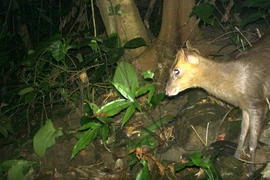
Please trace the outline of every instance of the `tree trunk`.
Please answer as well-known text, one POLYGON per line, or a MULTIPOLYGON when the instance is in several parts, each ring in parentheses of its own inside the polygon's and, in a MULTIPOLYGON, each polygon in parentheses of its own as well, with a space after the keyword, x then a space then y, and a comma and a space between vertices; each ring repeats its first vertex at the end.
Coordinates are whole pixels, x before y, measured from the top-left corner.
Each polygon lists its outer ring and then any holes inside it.
POLYGON ((195 5, 195 0, 190 0, 188 1, 184 0, 180 0, 178 6, 178 19, 179 37, 179 41, 181 46, 187 41, 185 40, 190 40, 190 41, 194 40, 197 35, 198 35, 199 31, 197 24, 197 20, 195 16, 188 18, 192 11, 192 9, 195 5))
POLYGON ((195 0, 186 1, 182 0, 175 1, 169 0, 163 0, 163 8, 161 29, 157 39, 151 47, 150 43, 150 39, 148 36, 143 24, 137 8, 133 0, 97 0, 97 4, 99 8, 108 34, 114 33, 114 32, 118 33, 122 43, 124 43, 134 38, 139 37, 144 38, 148 45, 148 47, 142 47, 132 51, 127 55, 131 58, 133 66, 138 70, 143 71, 150 70, 155 72, 155 76, 160 80, 164 80, 167 75, 168 66, 171 66, 176 50, 178 50, 187 39, 192 40, 194 39, 198 32, 196 17, 189 18, 189 14, 192 12, 192 9, 195 5, 195 0), (114 9, 113 16, 109 9, 113 8, 114 9), (117 7, 121 7, 118 11, 117 7))
MULTIPOLYGON (((100 11, 106 28, 107 34, 117 33, 119 35, 122 45, 128 41, 133 39, 137 37, 142 37, 146 42, 149 47, 151 43, 143 24, 140 15, 136 6, 133 0, 97 0, 97 5, 100 11), (117 7, 120 7, 119 11, 117 7)), ((136 58, 144 52, 148 47, 141 47, 136 49, 126 51, 127 56, 123 57, 127 60, 136 58)))

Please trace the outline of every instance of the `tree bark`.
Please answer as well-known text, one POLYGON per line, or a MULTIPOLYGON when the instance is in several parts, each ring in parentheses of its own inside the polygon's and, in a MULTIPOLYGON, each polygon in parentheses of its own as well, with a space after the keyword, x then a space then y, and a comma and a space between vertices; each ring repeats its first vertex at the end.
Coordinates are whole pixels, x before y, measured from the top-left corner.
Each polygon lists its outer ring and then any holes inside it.
MULTIPOLYGON (((149 47, 151 43, 146 31, 137 8, 133 0, 97 0, 97 4, 100 11, 106 28, 107 34, 117 33, 121 41, 122 45, 128 41, 133 39, 137 37, 142 37, 146 42, 149 47), (117 8, 114 8, 120 5, 120 9, 116 13, 117 8), (114 10, 113 15, 107 15, 113 12, 111 11, 114 10)), ((148 48, 144 46, 136 49, 126 51, 127 56, 123 56, 127 60, 135 59, 144 52, 148 48)))
POLYGON ((195 16, 191 17, 189 17, 192 11, 192 9, 196 4, 195 0, 191 0, 187 1, 185 0, 182 0, 178 1, 178 19, 179 37, 179 42, 182 43, 178 45, 182 46, 186 41, 186 40, 190 40, 190 41, 194 40, 197 35, 198 35, 199 31, 197 20, 197 19, 195 16))

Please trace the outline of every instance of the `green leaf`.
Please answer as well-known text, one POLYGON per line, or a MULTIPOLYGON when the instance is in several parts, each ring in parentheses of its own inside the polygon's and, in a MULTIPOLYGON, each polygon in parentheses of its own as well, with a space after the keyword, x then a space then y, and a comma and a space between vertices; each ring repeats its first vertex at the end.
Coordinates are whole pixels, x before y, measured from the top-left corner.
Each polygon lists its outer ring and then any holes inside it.
POLYGON ((152 84, 148 84, 144 86, 139 88, 135 93, 135 97, 138 97, 144 94, 148 91, 149 91, 148 98, 147 102, 150 103, 155 91, 155 86, 152 84))
POLYGON ((141 107, 140 103, 139 103, 136 101, 133 102, 133 103, 137 110, 138 109, 141 113, 142 111, 141 107))
POLYGON ((153 79, 154 75, 154 73, 149 70, 144 72, 143 71, 143 75, 144 79, 153 79))
POLYGON ((128 62, 122 61, 117 67, 113 80, 113 83, 115 83, 121 84, 125 87, 130 90, 132 94, 135 94, 135 92, 139 85, 138 86, 138 81, 137 76, 133 68, 128 62))
POLYGON ((23 173, 23 166, 19 165, 18 165, 11 167, 8 172, 8 178, 6 179, 11 180, 27 180, 26 174, 25 176, 23 173))
POLYGON ((100 38, 96 37, 86 37, 88 38, 83 38, 81 42, 79 43, 78 48, 81 48, 86 46, 90 46, 91 47, 92 40, 95 40, 96 42, 100 42, 104 41, 100 38))
POLYGON ((95 113, 100 109, 96 104, 89 102, 88 103, 90 107, 93 111, 95 113))
POLYGON ((82 125, 79 129, 79 130, 94 129, 98 128, 102 125, 100 123, 94 122, 89 122, 89 123, 82 125))
MULTIPOLYGON (((105 113, 107 117, 110 117, 115 115, 122 111, 124 109, 128 107, 131 103, 131 102, 125 99, 118 99, 113 101, 109 103, 108 103, 100 108, 97 112, 97 114, 101 113, 105 113)), ((99 118, 98 116, 97 118, 99 118)))
POLYGON ((87 104, 84 104, 84 109, 85 113, 89 116, 92 116, 93 115, 93 111, 89 103, 85 103, 87 104))
POLYGON ((98 66, 93 73, 91 79, 91 83, 93 84, 97 83, 106 72, 106 70, 107 70, 105 65, 100 65, 102 66, 98 66))
POLYGON ((134 101, 135 95, 136 94, 132 94, 132 92, 125 86, 121 84, 112 82, 113 86, 118 90, 121 95, 132 102, 134 101))
POLYGON ((159 93, 161 94, 154 95, 151 100, 150 104, 155 108, 160 102, 164 100, 166 96, 165 93, 159 93))
POLYGON ((109 126, 107 125, 105 125, 101 127, 101 134, 102 142, 105 143, 109 135, 109 126))
POLYGON ((16 180, 27 179, 26 176, 26 175, 31 168, 32 167, 36 166, 38 164, 35 162, 23 160, 6 160, 8 161, 4 161, 1 166, 2 167, 4 172, 8 172, 8 179, 16 180))
POLYGON ((48 120, 44 123, 46 124, 42 127, 40 129, 35 135, 33 141, 34 150, 36 154, 40 157, 41 157, 44 155, 47 148, 53 146, 51 145, 55 144, 55 138, 63 135, 63 133, 59 130, 57 130, 55 129, 51 120, 48 120))
POLYGON ((270 7, 270 1, 268 0, 246 0, 243 5, 243 6, 250 7, 264 8, 266 9, 270 7))
POLYGON ((2 165, 1 165, 4 171, 8 171, 8 169, 9 169, 13 166, 21 165, 25 167, 29 167, 37 165, 37 162, 35 162, 24 160, 20 160, 14 159, 12 160, 8 160, 3 162, 2 165))
POLYGON ((143 169, 136 175, 136 180, 150 180, 150 175, 149 173, 147 161, 143 160, 142 160, 139 162, 143 165, 143 169))
POLYGON ((132 104, 127 108, 127 110, 123 118, 122 123, 122 129, 123 127, 133 114, 135 111, 135 106, 136 105, 132 104))
POLYGON ((76 54, 76 56, 80 63, 83 62, 83 58, 81 53, 80 52, 76 54))
POLYGON ((256 12, 256 13, 249 14, 246 18, 245 17, 241 23, 240 28, 241 26, 241 29, 245 27, 246 25, 259 19, 264 17, 264 13, 260 12, 256 12))
POLYGON ((200 152, 196 152, 194 153, 189 156, 193 163, 197 166, 201 167, 202 161, 201 153, 200 152))
POLYGON ((53 57, 55 58, 55 60, 59 62, 64 60, 65 54, 66 56, 66 51, 64 47, 65 47, 62 41, 60 40, 56 40, 58 41, 53 42, 49 47, 53 57))
POLYGON ((205 3, 201 3, 200 5, 196 6, 193 7, 193 10, 191 16, 194 14, 198 17, 201 18, 202 21, 211 25, 213 25, 215 18, 213 15, 214 11, 214 6, 211 4, 207 2, 205 3))
POLYGON ((71 159, 73 159, 76 154, 87 146, 90 142, 96 138, 100 129, 101 125, 100 123, 100 126, 97 127, 93 129, 90 129, 87 131, 85 133, 79 140, 74 147, 72 153, 71 159))
POLYGON ((112 33, 114 34, 110 34, 107 39, 103 40, 103 44, 107 47, 112 48, 118 48, 120 44, 120 40, 117 34, 118 33, 112 33))
POLYGON ((119 60, 120 60, 120 59, 124 54, 125 49, 121 47, 119 48, 110 48, 106 53, 106 54, 109 64, 113 65, 114 64, 119 60))
POLYGON ((195 164, 191 161, 190 161, 186 163, 178 163, 174 164, 174 171, 177 172, 187 167, 195 166, 193 165, 195 164))
POLYGON ((125 43, 124 48, 131 49, 137 48, 142 46, 146 46, 146 43, 144 39, 140 37, 136 38, 135 38, 125 43))
POLYGON ((28 93, 33 91, 35 89, 32 87, 28 87, 23 89, 18 93, 19 96, 20 94, 20 96, 28 93))

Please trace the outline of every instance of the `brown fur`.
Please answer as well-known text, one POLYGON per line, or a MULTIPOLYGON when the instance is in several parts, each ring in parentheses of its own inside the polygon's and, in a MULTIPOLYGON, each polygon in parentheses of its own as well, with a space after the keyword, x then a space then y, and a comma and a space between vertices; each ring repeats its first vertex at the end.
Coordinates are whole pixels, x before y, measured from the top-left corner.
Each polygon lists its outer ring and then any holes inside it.
MULTIPOLYGON (((263 36, 259 42, 254 47, 237 58, 227 61, 218 62, 200 56, 193 48, 183 49, 178 52, 174 63, 171 70, 169 79, 166 88, 166 93, 169 97, 175 95, 188 88, 199 87, 204 89, 209 93, 219 98, 224 101, 241 108, 243 112, 243 118, 239 143, 235 155, 238 159, 242 151, 245 139, 249 130, 250 133, 250 139, 249 144, 251 159, 253 163, 255 160, 255 153, 261 128, 262 122, 268 109, 267 99, 270 99, 270 33, 266 36, 263 36)), ((255 168, 254 165, 250 165, 250 171, 251 175, 255 168)))

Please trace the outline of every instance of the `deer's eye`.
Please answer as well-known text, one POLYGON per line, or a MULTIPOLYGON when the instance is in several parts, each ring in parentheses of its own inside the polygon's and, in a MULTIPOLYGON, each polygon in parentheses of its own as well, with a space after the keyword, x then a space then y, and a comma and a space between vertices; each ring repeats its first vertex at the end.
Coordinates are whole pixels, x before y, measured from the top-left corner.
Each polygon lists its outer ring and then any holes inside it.
POLYGON ((173 71, 175 75, 178 75, 180 72, 180 70, 178 69, 174 69, 173 71))

